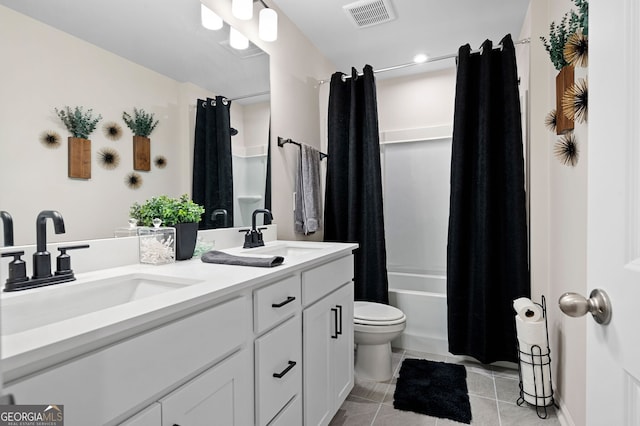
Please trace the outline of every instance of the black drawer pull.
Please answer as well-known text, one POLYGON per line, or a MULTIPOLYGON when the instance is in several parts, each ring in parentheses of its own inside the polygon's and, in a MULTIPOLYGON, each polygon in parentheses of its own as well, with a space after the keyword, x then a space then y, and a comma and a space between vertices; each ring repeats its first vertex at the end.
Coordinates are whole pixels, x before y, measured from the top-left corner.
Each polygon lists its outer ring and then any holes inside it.
POLYGON ((273 373, 273 377, 277 378, 281 378, 291 370, 296 364, 296 362, 294 361, 288 361, 288 365, 282 372, 278 373, 273 373))
POLYGON ((336 333, 337 335, 341 335, 342 333, 342 320, 343 322, 342 315, 342 308, 344 308, 340 305, 336 305, 339 311, 339 320, 336 321, 336 333), (338 323, 339 325, 339 330, 338 327, 338 323))
POLYGON ((331 310, 334 314, 334 324, 335 336, 333 333, 330 337, 333 339, 337 339, 339 334, 338 331, 338 309, 336 308, 331 308, 331 310))
POLYGON ((289 296, 285 301, 278 303, 274 303, 271 305, 273 309, 274 308, 279 308, 284 306, 289 303, 294 301, 296 298, 293 296, 289 296))

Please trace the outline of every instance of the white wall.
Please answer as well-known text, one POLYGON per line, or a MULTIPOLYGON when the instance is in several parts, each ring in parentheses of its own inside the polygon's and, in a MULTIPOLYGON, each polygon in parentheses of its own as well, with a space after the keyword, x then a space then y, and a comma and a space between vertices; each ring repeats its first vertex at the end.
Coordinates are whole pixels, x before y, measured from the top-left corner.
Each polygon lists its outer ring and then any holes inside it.
POLYGON ((384 132, 429 127, 443 125, 449 125, 453 123, 456 72, 454 59, 449 59, 450 68, 437 71, 390 79, 377 79, 376 84, 377 92, 379 123, 379 131, 384 132))
MULTIPOLYGON (((576 167, 563 166, 553 154, 553 146, 559 137, 545 128, 544 119, 547 113, 555 107, 555 77, 557 72, 553 67, 539 37, 548 35, 551 21, 558 23, 564 13, 575 7, 571 0, 536 0, 531 3, 529 18, 531 26, 531 62, 530 73, 531 101, 531 205, 532 287, 535 297, 545 294, 547 301, 555 396, 561 405, 563 417, 568 425, 585 425, 586 399, 586 317, 575 319, 563 315, 557 306, 558 297, 569 290, 588 295, 586 287, 586 251, 587 163, 586 158, 587 136, 586 124, 577 124, 575 132, 580 148, 580 158, 576 167)), ((576 77, 587 74, 585 69, 576 69, 576 77)))

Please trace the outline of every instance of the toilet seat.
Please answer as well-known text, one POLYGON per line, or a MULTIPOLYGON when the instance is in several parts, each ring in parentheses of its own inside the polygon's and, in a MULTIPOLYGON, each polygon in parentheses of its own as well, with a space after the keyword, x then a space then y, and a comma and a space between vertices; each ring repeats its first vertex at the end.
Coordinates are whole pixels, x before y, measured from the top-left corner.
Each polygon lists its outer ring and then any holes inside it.
POLYGON ((356 301, 354 304, 354 324, 378 326, 387 326, 401 324, 406 321, 406 317, 401 310, 389 305, 371 302, 356 301))

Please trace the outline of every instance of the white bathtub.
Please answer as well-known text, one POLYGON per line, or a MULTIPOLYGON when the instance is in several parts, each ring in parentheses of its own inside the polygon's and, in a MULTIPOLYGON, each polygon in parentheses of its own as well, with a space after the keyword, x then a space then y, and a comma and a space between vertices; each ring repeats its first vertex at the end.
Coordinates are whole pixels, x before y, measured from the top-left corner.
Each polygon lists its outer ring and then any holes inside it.
POLYGON ((447 320, 446 282, 446 276, 426 275, 396 272, 388 272, 389 286, 389 298, 390 304, 402 310, 407 317, 406 328, 402 335, 395 339, 392 343, 392 347, 444 355, 448 355, 447 320))

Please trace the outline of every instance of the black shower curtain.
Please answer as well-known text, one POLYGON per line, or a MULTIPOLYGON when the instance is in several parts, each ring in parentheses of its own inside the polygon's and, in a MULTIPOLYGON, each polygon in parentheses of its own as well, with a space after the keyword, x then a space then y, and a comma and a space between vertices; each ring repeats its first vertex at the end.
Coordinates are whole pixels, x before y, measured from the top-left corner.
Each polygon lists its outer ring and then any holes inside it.
POLYGON ((205 212, 199 225, 199 229, 207 229, 224 227, 222 214, 212 218, 212 212, 217 209, 225 209, 227 213, 227 226, 233 227, 233 182, 230 125, 230 101, 220 95, 214 99, 198 100, 197 109, 194 148, 192 195, 193 201, 205 207, 205 212))
POLYGON ((353 242, 359 243, 359 248, 355 253, 354 269, 355 299, 388 304, 388 283, 387 276, 380 157, 375 80, 371 66, 366 65, 362 77, 352 68, 352 79, 342 80, 343 73, 335 73, 331 79, 329 101, 328 126, 328 152, 324 241, 353 242))
POLYGON ((530 295, 523 153, 520 107, 514 45, 509 34, 501 41, 502 49, 493 49, 489 39, 482 44, 482 54, 472 54, 468 44, 459 48, 452 152, 450 209, 447 260, 447 290, 449 351, 454 354, 469 355, 484 363, 517 360, 516 339, 512 301, 517 298, 530 295))

